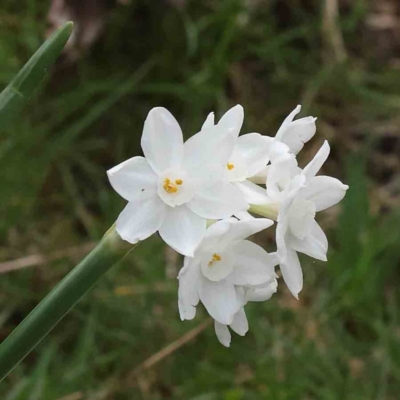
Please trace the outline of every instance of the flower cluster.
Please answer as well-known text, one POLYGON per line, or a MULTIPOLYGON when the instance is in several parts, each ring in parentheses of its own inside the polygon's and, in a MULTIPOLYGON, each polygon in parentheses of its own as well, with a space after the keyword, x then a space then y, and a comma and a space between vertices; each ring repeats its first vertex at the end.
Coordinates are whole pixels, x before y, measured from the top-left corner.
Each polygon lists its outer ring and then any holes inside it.
POLYGON ((275 266, 279 265, 284 281, 296 299, 303 286, 303 275, 297 252, 325 261, 328 247, 327 238, 315 219, 316 212, 324 210, 338 203, 344 196, 348 187, 335 178, 316 175, 329 155, 329 146, 326 140, 311 162, 303 170, 298 166, 296 155, 316 132, 315 118, 309 117, 294 120, 301 107, 297 106, 284 121, 273 139, 255 132, 239 136, 244 117, 243 108, 238 105, 231 109, 216 123, 212 112, 207 118, 199 132, 184 142, 181 128, 171 113, 164 108, 155 108, 150 111, 144 125, 141 145, 145 157, 134 157, 107 171, 111 186, 129 202, 116 221, 116 229, 121 238, 131 243, 144 240, 157 231, 166 243, 184 256, 184 265, 179 274, 179 311, 182 320, 194 318, 197 304, 201 301, 214 321, 216 334, 222 345, 229 346, 231 338, 228 326, 239 335, 243 335, 249 330, 244 308, 248 301, 267 301, 277 289, 275 266), (269 253, 246 238, 272 226, 276 220, 276 252, 269 253))

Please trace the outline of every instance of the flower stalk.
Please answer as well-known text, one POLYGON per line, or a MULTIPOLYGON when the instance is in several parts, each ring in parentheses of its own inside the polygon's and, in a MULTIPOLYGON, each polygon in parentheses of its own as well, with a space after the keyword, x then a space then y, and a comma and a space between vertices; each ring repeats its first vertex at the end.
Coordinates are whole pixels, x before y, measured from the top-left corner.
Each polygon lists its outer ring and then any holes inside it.
POLYGON ((274 204, 263 204, 259 205, 251 204, 250 207, 249 212, 250 212, 262 217, 271 219, 275 221, 277 221, 277 219, 279 211, 279 204, 272 203, 274 204))
POLYGON ((0 381, 4 379, 45 337, 53 328, 111 267, 123 259, 136 245, 131 245, 120 238, 113 226, 104 236, 97 246, 58 284, 14 330, 0 345, 0 381))

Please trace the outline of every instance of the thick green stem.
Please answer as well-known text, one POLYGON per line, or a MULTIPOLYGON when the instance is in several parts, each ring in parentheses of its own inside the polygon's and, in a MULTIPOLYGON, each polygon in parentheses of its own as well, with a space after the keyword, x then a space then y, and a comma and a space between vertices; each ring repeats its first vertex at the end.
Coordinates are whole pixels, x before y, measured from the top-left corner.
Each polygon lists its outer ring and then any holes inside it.
POLYGON ((100 277, 132 250, 135 247, 123 241, 112 227, 92 252, 84 259, 57 285, 15 329, 3 342, 0 346, 0 381, 12 371, 42 340, 51 330, 68 312, 93 286, 100 277))

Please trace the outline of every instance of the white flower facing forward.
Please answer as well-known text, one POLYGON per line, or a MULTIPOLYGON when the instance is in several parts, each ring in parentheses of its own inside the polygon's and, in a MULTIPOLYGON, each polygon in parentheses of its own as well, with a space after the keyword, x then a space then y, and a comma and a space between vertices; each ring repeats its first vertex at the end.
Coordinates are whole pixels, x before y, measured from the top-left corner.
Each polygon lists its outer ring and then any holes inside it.
MULTIPOLYGON (((271 144, 274 139, 257 133, 249 133, 235 138, 235 144, 229 157, 225 170, 225 179, 237 187, 242 193, 247 203, 252 204, 259 204, 266 202, 265 191, 254 183, 249 180, 263 170, 269 161, 271 144)), ((202 127, 201 132, 206 132, 214 126, 214 113, 210 113, 207 118, 202 127)))
POLYGON ((193 258, 185 257, 184 265, 179 274, 179 311, 182 320, 189 320, 195 317, 197 304, 201 301, 212 318, 220 324, 229 325, 240 334, 245 334, 243 315, 240 311, 247 301, 251 300, 251 296, 256 296, 256 290, 274 282, 276 277, 274 267, 277 263, 276 254, 269 254, 259 246, 245 239, 249 236, 267 228, 274 223, 267 219, 256 219, 241 221, 231 218, 214 223, 208 228, 205 238, 195 253, 193 258))
POLYGON ((326 256, 328 247, 328 241, 323 231, 315 219, 315 214, 336 204, 342 200, 348 187, 335 178, 324 176, 315 176, 318 172, 328 157, 330 149, 326 141, 314 158, 303 170, 297 167, 297 163, 294 158, 285 159, 276 164, 276 168, 271 168, 268 175, 268 186, 267 191, 269 195, 274 196, 281 202, 277 219, 277 229, 276 234, 277 250, 280 266, 284 280, 292 294, 297 298, 303 286, 303 275, 297 252, 303 253, 309 256, 323 261, 327 260, 326 256))
MULTIPOLYGON (((258 173, 269 161, 269 150, 272 139, 268 137, 260 135, 259 133, 250 133, 236 137, 236 142, 232 152, 227 163, 225 172, 227 180, 231 182, 242 182, 258 173)), ((204 132, 213 127, 214 127, 214 113, 210 113, 203 125, 201 131, 204 132)))
POLYGON ((118 194, 130 202, 118 217, 116 228, 121 238, 131 243, 135 243, 148 237, 157 231, 166 243, 183 255, 192 256, 205 235, 207 219, 222 219, 247 210, 248 206, 239 190, 223 179, 228 159, 232 152, 243 121, 243 110, 241 106, 236 106, 227 112, 215 126, 193 136, 184 143, 181 129, 178 123, 169 111, 160 107, 151 110, 145 122, 141 141, 144 157, 134 157, 109 170, 108 175, 111 184, 118 194))

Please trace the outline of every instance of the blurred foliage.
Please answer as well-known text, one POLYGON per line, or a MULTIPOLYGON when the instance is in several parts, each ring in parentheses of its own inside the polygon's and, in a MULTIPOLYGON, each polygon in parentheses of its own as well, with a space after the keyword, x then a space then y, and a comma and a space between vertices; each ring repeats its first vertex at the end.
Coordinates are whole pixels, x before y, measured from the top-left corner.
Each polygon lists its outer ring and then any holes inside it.
MULTIPOLYGON (((177 313, 177 272, 181 260, 170 254, 156 236, 147 241, 98 285, 0 387, 1 397, 7 400, 154 399, 226 400, 285 399, 396 399, 400 393, 399 248, 400 118, 400 76, 395 45, 390 44, 391 37, 369 29, 367 22, 376 11, 373 0, 340 1, 340 20, 332 27, 325 6, 330 2, 309 0, 152 2, 135 0, 110 6, 104 31, 93 46, 72 61, 66 56, 52 69, 52 75, 13 125, 0 130, 0 239, 0 258, 8 260, 36 253, 48 253, 98 239, 113 222, 124 204, 108 185, 105 170, 140 152, 141 127, 150 107, 165 105, 179 119, 187 136, 194 134, 209 111, 220 113, 238 102, 247 110, 244 132, 255 131, 273 136, 281 121, 299 103, 303 105, 302 115, 318 115, 318 134, 302 153, 303 161, 309 160, 325 137, 332 144, 332 155, 325 171, 351 185, 341 208, 323 214, 322 223, 330 232, 331 253, 326 264, 303 259, 306 281, 300 302, 293 300, 282 283, 277 294, 268 303, 248 305, 250 331, 245 338, 234 337, 229 351, 217 342, 212 327, 148 370, 137 370, 137 365, 206 319, 201 311, 195 321, 182 323, 177 313), (341 36, 344 47, 338 50, 332 37, 341 36)), ((28 0, 2 0, 0 7, 0 83, 4 88, 44 39, 49 1, 28 0)), ((0 276, 0 335, 3 339, 74 264, 73 256, 0 276)))

